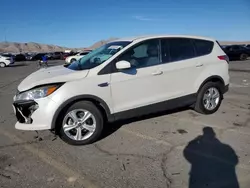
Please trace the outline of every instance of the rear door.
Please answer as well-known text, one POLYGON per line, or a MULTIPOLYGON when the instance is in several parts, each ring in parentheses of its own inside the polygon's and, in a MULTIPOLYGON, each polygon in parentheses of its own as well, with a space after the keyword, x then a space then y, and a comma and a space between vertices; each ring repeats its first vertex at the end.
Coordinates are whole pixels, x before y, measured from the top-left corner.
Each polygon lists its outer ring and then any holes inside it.
POLYGON ((201 74, 204 69, 204 60, 200 58, 198 54, 195 49, 195 44, 193 39, 185 38, 166 38, 162 40, 161 44, 162 54, 162 61, 163 65, 161 66, 164 73, 162 82, 165 89, 165 94, 168 98, 166 99, 172 99, 181 97, 196 93, 195 87, 194 87, 197 77, 201 74))

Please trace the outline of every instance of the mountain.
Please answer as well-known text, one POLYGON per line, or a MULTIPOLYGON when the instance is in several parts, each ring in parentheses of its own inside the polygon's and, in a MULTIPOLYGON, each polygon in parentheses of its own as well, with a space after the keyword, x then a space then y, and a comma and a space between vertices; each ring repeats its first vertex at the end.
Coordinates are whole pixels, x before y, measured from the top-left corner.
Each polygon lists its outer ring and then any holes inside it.
POLYGON ((26 43, 8 42, 1 42, 0 45, 0 52, 10 52, 14 53, 23 52, 41 52, 58 51, 63 51, 69 48, 63 47, 62 47, 54 45, 41 44, 33 42, 26 43))
MULTIPOLYGON (((89 47, 87 48, 70 48, 53 45, 43 44, 32 42, 27 43, 7 42, 0 42, 0 52, 9 52, 13 53, 28 52, 49 52, 58 51, 73 50, 77 51, 75 50, 93 49, 92 50, 101 46, 104 44, 105 44, 118 38, 110 38, 106 40, 102 40, 95 43, 89 47)), ((220 41, 219 43, 223 45, 232 44, 250 44, 250 41, 244 41, 239 42, 233 41, 220 41)))
POLYGON ((250 44, 250 41, 242 41, 238 42, 234 41, 220 41, 218 42, 223 45, 227 45, 240 44, 238 45, 245 44, 250 44))
POLYGON ((99 47, 105 44, 114 40, 119 39, 117 38, 110 38, 106 40, 102 40, 97 42, 92 45, 93 46, 88 47, 88 49, 94 49, 99 47))

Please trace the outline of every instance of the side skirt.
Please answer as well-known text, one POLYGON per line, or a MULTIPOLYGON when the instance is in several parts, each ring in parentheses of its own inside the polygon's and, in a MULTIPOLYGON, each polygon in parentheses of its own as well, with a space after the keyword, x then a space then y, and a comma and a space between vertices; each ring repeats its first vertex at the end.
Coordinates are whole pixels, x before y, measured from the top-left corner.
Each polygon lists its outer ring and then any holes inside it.
MULTIPOLYGON (((190 106, 196 102, 197 93, 193 94, 192 94, 181 97, 158 103, 145 106, 134 109, 124 111, 113 114, 110 116, 113 116, 115 121, 125 119, 127 119, 139 116, 146 115, 153 113, 161 112, 163 111, 175 109, 187 106, 190 106)), ((112 120, 110 117, 109 119, 112 121, 112 120)))

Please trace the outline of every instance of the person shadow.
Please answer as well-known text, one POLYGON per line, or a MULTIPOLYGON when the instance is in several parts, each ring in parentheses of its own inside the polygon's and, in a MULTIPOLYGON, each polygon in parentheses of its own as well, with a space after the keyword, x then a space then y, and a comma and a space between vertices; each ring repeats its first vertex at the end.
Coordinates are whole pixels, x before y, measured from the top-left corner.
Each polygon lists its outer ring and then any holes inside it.
POLYGON ((238 163, 238 158, 234 150, 228 145, 223 143, 216 137, 216 133, 214 131, 211 127, 203 127, 203 135, 198 136, 193 140, 188 143, 183 152, 185 158, 191 165, 191 169, 189 173, 189 188, 239 188, 239 184, 235 170, 235 168, 238 163))

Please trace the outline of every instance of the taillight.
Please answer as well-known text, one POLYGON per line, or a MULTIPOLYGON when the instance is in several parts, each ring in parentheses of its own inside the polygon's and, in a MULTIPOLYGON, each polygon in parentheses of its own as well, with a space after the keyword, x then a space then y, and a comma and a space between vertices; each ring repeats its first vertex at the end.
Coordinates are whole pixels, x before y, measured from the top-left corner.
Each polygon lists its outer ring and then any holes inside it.
POLYGON ((220 55, 222 56, 218 56, 218 59, 227 61, 228 64, 229 62, 229 57, 226 55, 220 55))

